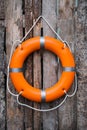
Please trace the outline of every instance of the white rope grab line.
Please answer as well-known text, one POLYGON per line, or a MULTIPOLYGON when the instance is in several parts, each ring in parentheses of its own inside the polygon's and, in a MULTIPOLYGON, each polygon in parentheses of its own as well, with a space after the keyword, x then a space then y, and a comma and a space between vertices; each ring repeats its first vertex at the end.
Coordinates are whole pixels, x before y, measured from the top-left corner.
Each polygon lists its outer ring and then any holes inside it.
POLYGON ((20 42, 21 43, 22 43, 29 33, 30 33, 37 23, 41 18, 46 22, 49 27, 60 40, 64 43, 64 47, 67 45, 69 47, 70 51, 71 49, 68 43, 64 41, 63 40, 59 35, 48 22, 45 18, 45 16, 44 18, 41 14, 36 20, 33 25, 21 40, 16 40, 13 44, 11 48, 11 50, 8 64, 7 71, 7 84, 6 82, 7 86, 7 89, 9 93, 13 96, 16 96, 17 98, 17 103, 22 106, 24 106, 37 111, 44 112, 52 111, 60 107, 61 105, 62 107, 62 105, 65 101, 67 98, 68 97, 72 97, 76 94, 77 88, 77 75, 75 75, 75 88, 74 92, 70 95, 64 90, 64 92, 66 95, 62 102, 56 106, 52 108, 48 109, 41 109, 35 108, 26 104, 22 103, 19 101, 19 97, 22 93, 22 90, 20 93, 16 94, 15 94, 12 92, 11 91, 9 87, 9 68, 12 55, 15 48, 15 45, 20 45, 21 46, 20 42))
POLYGON ((77 82, 77 74, 75 74, 75 88, 72 94, 70 94, 66 93, 67 97, 72 97, 76 94, 77 90, 77 85, 78 87, 77 82))
POLYGON ((63 41, 64 43, 64 47, 68 46, 68 47, 72 53, 71 48, 67 41, 63 41))
POLYGON ((22 90, 19 94, 18 96, 17 94, 17 103, 22 106, 24 106, 36 111, 43 112, 47 112, 52 111, 60 107, 61 105, 62 107, 62 105, 65 101, 67 97, 67 94, 61 103, 56 106, 52 108, 46 109, 39 109, 26 104, 20 102, 19 99, 20 94, 21 96, 22 90))
POLYGON ((63 105, 64 102, 66 101, 67 97, 72 97, 76 94, 77 88, 77 75, 75 75, 75 87, 74 91, 71 95, 67 95, 69 94, 65 91, 67 90, 64 90, 65 95, 66 93, 65 97, 61 103, 54 107, 49 109, 39 109, 31 106, 23 103, 19 101, 19 97, 22 93, 22 90, 17 96, 17 103, 22 106, 24 106, 36 111, 43 112, 47 112, 52 111, 58 108, 63 105))

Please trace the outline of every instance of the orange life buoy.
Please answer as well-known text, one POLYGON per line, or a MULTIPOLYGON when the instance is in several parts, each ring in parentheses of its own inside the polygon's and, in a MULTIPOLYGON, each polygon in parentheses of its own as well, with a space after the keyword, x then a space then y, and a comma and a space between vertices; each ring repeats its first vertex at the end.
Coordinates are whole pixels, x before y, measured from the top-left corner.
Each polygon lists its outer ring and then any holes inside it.
POLYGON ((34 37, 36 38, 32 38, 25 41, 21 44, 21 48, 19 45, 17 48, 14 52, 11 59, 10 64, 10 77, 12 81, 13 84, 18 92, 23 91, 21 95, 28 99, 33 101, 40 102, 44 101, 49 102, 54 100, 57 99, 65 94, 64 91, 65 90, 67 92, 72 84, 74 79, 75 73, 75 64, 74 59, 72 54, 67 46, 64 47, 64 44, 59 40, 49 37, 34 37), (35 51, 41 49, 39 48, 43 47, 48 50, 52 51, 54 53, 59 57, 62 64, 63 70, 63 71, 59 80, 54 86, 50 87, 45 90, 41 90, 32 86, 25 80, 22 69, 23 68, 23 64, 27 56, 31 53, 35 51))

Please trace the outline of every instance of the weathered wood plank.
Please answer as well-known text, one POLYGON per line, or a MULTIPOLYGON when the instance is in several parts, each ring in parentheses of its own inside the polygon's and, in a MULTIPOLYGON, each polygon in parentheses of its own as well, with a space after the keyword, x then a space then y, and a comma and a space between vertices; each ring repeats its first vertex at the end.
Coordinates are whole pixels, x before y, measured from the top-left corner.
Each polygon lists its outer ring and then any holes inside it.
POLYGON ((0 20, 0 26, 5 27, 5 21, 4 20, 0 20))
MULTIPOLYGON (((0 87, 1 85, 0 92, 0 130, 6 130, 4 129, 11 130, 37 130, 41 129, 46 130, 82 130, 86 130, 87 128, 87 91, 86 87, 87 81, 87 74, 86 72, 87 66, 87 13, 86 4, 87 6, 87 1, 80 0, 79 2, 79 6, 77 9, 77 15, 75 19, 75 24, 74 23, 74 19, 73 19, 75 15, 73 17, 74 11, 74 7, 73 7, 75 0, 58 0, 56 4, 56 0, 45 1, 43 0, 42 10, 43 14, 49 22, 53 27, 56 31, 56 13, 58 16, 58 24, 57 22, 58 31, 64 40, 68 41, 73 51, 73 53, 75 52, 76 61, 78 74, 78 88, 77 97, 75 96, 66 100, 65 104, 64 104, 56 111, 44 113, 43 114, 29 109, 18 106, 16 99, 9 94, 7 93, 6 99, 7 105, 7 120, 5 123, 5 98, 4 75, 2 71, 2 61, 0 64, 0 87), (75 41, 74 42, 74 37, 76 37, 75 41), (43 119, 40 118, 43 116, 43 119), (57 5, 58 5, 57 9, 56 6, 57 5), (56 10, 58 11, 60 12, 56 12, 56 10)), ((36 52, 27 59, 26 66, 25 76, 29 83, 37 87, 41 88, 41 75, 43 79, 43 88, 49 87, 56 83, 57 79, 57 71, 58 67, 57 66, 56 57, 52 54, 49 51, 49 54, 46 50, 43 55, 43 77, 41 71, 41 57, 39 52, 36 52)), ((6 42, 7 54, 9 58, 9 56, 12 43, 17 39, 23 38, 22 37, 22 30, 23 32, 22 23, 22 1, 20 0, 19 1, 15 0, 6 0, 6 42)), ((24 2, 23 7, 25 8, 23 12, 25 16, 25 33, 27 32, 30 27, 31 27, 35 20, 41 13, 41 0, 23 0, 24 2)), ((0 60, 3 60, 3 54, 4 42, 3 44, 4 36, 4 28, 0 27, 0 60)), ((5 26, 3 20, 5 16, 4 15, 4 3, 5 1, 1 0, 0 1, 0 26, 1 26, 5 26)), ((41 23, 39 22, 34 29, 27 38, 38 35, 40 35, 40 31, 41 23)), ((55 37, 55 36, 47 26, 43 21, 44 35, 55 37)), ((55 105, 55 101, 54 103, 46 105, 45 103, 42 108, 46 108, 52 107, 55 105)), ((34 103, 33 106, 36 107, 40 108, 40 104, 34 103)), ((25 100, 25 104, 26 103, 32 106, 32 102, 25 100)), ((13 92, 15 92, 10 82, 10 86, 13 92)), ((73 90, 73 87, 70 91, 70 94, 73 90)), ((58 74, 59 75, 62 73, 58 74)))
MULTIPOLYGON (((31 54, 31 56, 29 56, 27 63, 27 68, 28 82, 30 83, 36 87, 41 87, 41 75, 40 71, 41 73, 40 58, 40 53, 37 52, 33 54, 33 58, 31 54), (38 59, 38 63, 37 61, 38 59)), ((32 1, 32 0, 31 1, 27 0, 25 0, 25 31, 26 33, 35 21, 36 19, 39 15, 41 11, 41 0, 37 1, 37 0, 32 1)), ((35 112, 35 110, 33 114, 33 111, 26 108, 25 109, 25 118, 26 122, 25 127, 26 129, 26 123, 28 127, 27 128, 33 129, 37 130, 40 129, 40 114, 39 112, 35 112), (29 114, 29 115, 27 114, 28 112, 29 114)), ((34 29, 27 38, 38 35, 40 35, 40 23, 38 23, 34 29)), ((35 102, 33 105, 34 107, 38 107, 38 109, 40 105, 36 104, 35 102)), ((26 102, 26 103, 32 106, 32 101, 30 104, 29 101, 26 102)), ((25 75, 26 77, 26 72, 25 75)))
MULTIPOLYGON (((12 43, 19 39, 23 38, 22 37, 23 30, 22 25, 22 2, 21 0, 17 1, 19 0, 6 0, 6 11, 5 9, 6 13, 5 11, 6 15, 6 44, 7 58, 9 58, 11 47, 12 43)), ((16 101, 16 98, 11 95, 7 92, 6 100, 7 102, 7 130, 21 130, 19 129, 23 130, 23 107, 19 106, 16 101)), ((10 82, 9 85, 10 86, 12 91, 15 93, 14 88, 10 82)))
POLYGON ((0 20, 4 20, 5 18, 5 1, 4 0, 0 0, 0 20))
MULTIPOLYGON (((43 54, 43 88, 46 89, 44 88, 50 87, 56 83, 57 81, 57 64, 55 55, 51 54, 53 53, 46 51, 43 54)), ((47 1, 43 1, 42 4, 42 13, 43 15, 56 31, 56 0, 52 1, 54 0, 45 0, 47 1)), ((56 111, 48 112, 43 113, 43 130, 58 130, 58 120, 57 111, 55 110, 56 111)), ((54 33, 51 31, 45 22, 43 22, 43 30, 44 36, 50 36, 55 37, 54 33)), ((56 104, 54 103, 50 104, 44 104, 43 108, 44 107, 45 108, 49 108, 54 106, 56 104)))
MULTIPOLYGON (((40 88, 41 90, 41 76, 42 78, 41 71, 41 58, 40 51, 38 51, 34 53, 33 56, 33 81, 34 87, 40 88)), ((33 8, 34 6, 33 11, 33 22, 35 22, 35 21, 40 14, 41 16, 41 0, 34 0, 33 3, 33 8)), ((34 118, 33 116, 34 120, 33 119, 34 123, 34 129, 36 130, 40 130, 41 128, 41 124, 42 120, 41 117, 41 113, 36 111, 34 111, 34 118)), ((40 20, 34 28, 33 35, 34 36, 40 36, 41 34, 41 22, 40 20)), ((41 109, 40 108, 40 104, 36 103, 34 103, 34 107, 37 108, 41 109)))
POLYGON ((75 19, 75 32, 76 40, 75 53, 77 66, 78 76, 78 83, 77 100, 77 130, 86 130, 87 128, 87 86, 86 88, 87 84, 87 1, 83 0, 84 1, 80 0, 78 5, 76 18, 75 19))
MULTIPOLYGON (((68 41, 69 44, 71 48, 71 51, 72 49, 74 54, 74 21, 72 9, 75 7, 73 7, 74 5, 74 0, 68 1, 70 0, 60 0, 59 3, 59 7, 57 7, 59 12, 57 13, 59 14, 58 19, 58 27, 57 31, 59 28, 60 32, 61 33, 59 33, 63 39, 63 40, 68 41)), ((76 96, 75 96, 71 98, 68 98, 64 104, 60 107, 58 112, 59 114, 59 129, 62 130, 68 130, 66 129, 71 130, 76 129, 76 96)), ((72 89, 70 89, 70 93, 69 94, 73 92, 73 91, 74 85, 72 89)), ((59 77, 61 74, 60 72, 59 77)))
MULTIPOLYGON (((34 57, 33 61, 34 75, 34 86, 38 88, 41 88, 41 57, 39 52, 35 52, 34 55, 33 59, 34 57)), ((34 124, 34 129, 37 130, 41 129, 41 124, 42 120, 41 117, 41 113, 36 111, 34 111, 33 115, 34 113, 34 118, 33 116, 34 120, 33 118, 34 124)), ((34 103, 34 107, 37 108, 41 109, 40 108, 40 104, 38 103, 34 103)))
POLYGON ((6 108, 5 104, 6 106, 5 101, 5 76, 3 72, 4 70, 4 61, 3 63, 4 57, 4 42, 5 28, 0 26, 0 130, 5 130, 5 125, 6 127, 5 123, 6 111, 5 107, 6 108))
MULTIPOLYGON (((25 9, 24 13, 25 11, 25 34, 26 34, 28 30, 29 30, 32 25, 33 21, 33 1, 31 0, 25 0, 25 6, 24 11, 25 9)), ((25 75, 25 77, 30 84, 33 85, 33 78, 32 80, 33 76, 33 55, 32 55, 28 56, 28 57, 25 64, 26 68, 25 75)), ((33 130, 33 111, 28 108, 25 107, 24 109, 25 113, 24 111, 25 121, 25 126, 24 126, 26 130, 33 130)), ((32 106, 32 102, 28 102, 30 101, 25 99, 25 104, 27 104, 31 106, 32 106)), ((33 36, 33 35, 32 31, 27 37, 26 39, 27 39, 33 36)))

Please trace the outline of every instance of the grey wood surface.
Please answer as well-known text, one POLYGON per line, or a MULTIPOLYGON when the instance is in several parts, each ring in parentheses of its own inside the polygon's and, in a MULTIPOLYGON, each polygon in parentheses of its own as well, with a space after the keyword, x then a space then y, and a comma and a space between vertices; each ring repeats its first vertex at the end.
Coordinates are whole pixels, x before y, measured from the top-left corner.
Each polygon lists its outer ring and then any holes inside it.
POLYGON ((5 81, 4 66, 4 43, 5 45, 4 41, 5 43, 4 39, 5 33, 5 28, 1 26, 0 27, 0 130, 1 130, 5 129, 6 125, 6 121, 5 123, 6 119, 6 110, 5 112, 6 106, 6 101, 5 96, 6 98, 5 85, 5 81))
MULTIPOLYGON (((24 14, 25 18, 24 16, 25 20, 24 18, 25 22, 24 31, 24 36, 26 34, 29 29, 32 25, 33 21, 33 15, 32 17, 33 12, 33 8, 31 7, 33 7, 33 3, 32 0, 25 0, 24 3, 25 1, 24 6, 24 14)), ((33 61, 33 57, 31 54, 27 59, 25 65, 26 70, 25 71, 25 77, 30 84, 33 85, 33 77, 32 79, 33 75, 33 63, 32 59, 33 61)), ((25 117, 25 122, 24 120, 25 128, 26 129, 33 130, 33 111, 25 107, 24 109, 25 109, 24 113, 25 117)), ((32 107, 32 102, 29 102, 26 98, 25 100, 25 104, 31 105, 32 107)), ((33 35, 32 31, 27 37, 26 39, 27 39, 33 36, 33 35)))
MULTIPOLYGON (((42 76, 41 75, 41 55, 40 51, 38 51, 34 53, 33 56, 33 83, 34 87, 40 88, 40 90, 42 86, 41 81, 42 76)), ((33 3, 34 8, 33 9, 33 25, 35 21, 41 14, 41 0, 34 0, 33 3)), ((42 120, 42 116, 40 112, 34 111, 33 110, 34 116, 33 115, 34 120, 33 118, 34 124, 34 126, 33 126, 35 130, 42 129, 41 126, 42 128, 41 124, 42 120)), ((34 28, 33 31, 33 36, 40 36, 41 34, 41 19, 34 28)), ((39 103, 34 103, 34 105, 32 105, 36 108, 39 108, 40 110, 40 106, 41 107, 39 103)))
MULTIPOLYGON (((57 82, 57 65, 56 56, 51 53, 52 52, 44 51, 43 56, 43 88, 46 89, 47 87, 51 87, 53 85, 57 82)), ((51 25, 54 29, 55 31, 56 29, 56 23, 57 25, 56 16, 56 10, 55 12, 56 6, 56 0, 52 1, 54 0, 45 0, 47 1, 43 1, 42 8, 42 13, 43 15, 51 25)), ((53 130, 53 129, 57 130, 58 128, 58 119, 57 112, 56 110, 52 112, 45 112, 43 115, 43 130, 53 130)), ((44 21, 43 22, 43 30, 44 36, 50 36, 55 37, 55 34, 50 29, 44 21)), ((43 108, 50 108, 54 106, 55 106, 55 101, 54 103, 46 104, 43 105, 43 108)))
MULTIPOLYGON (((41 62, 40 58, 41 60, 40 53, 38 52, 33 53, 35 54, 30 55, 27 59, 26 63, 27 67, 26 69, 25 76, 30 84, 36 87, 42 88, 41 87, 41 62)), ((40 14, 41 12, 41 0, 37 1, 38 0, 31 1, 33 0, 29 1, 31 0, 25 0, 25 14, 24 12, 25 16, 25 35, 26 33, 35 21, 40 14), (34 5, 34 9, 33 7, 34 5)), ((40 115, 42 115, 38 112, 33 111, 28 109, 29 108, 25 108, 25 121, 26 119, 25 125, 25 129, 29 129, 31 130, 35 129, 36 130, 40 129, 41 124, 40 115)), ((39 22, 28 36, 27 38, 29 38, 35 36, 39 36, 40 34, 40 26, 41 26, 39 22)), ((25 103, 30 105, 36 107, 40 108, 40 105, 36 103, 33 104, 33 103, 26 100, 25 99, 25 103)))
MULTIPOLYGON (((23 31, 22 22, 22 2, 21 0, 17 1, 19 0, 6 0, 6 11, 5 9, 6 17, 6 48, 7 56, 7 60, 9 59, 11 47, 14 41, 15 42, 16 40, 20 40, 22 37, 23 32, 22 29, 23 31)), ((8 93, 8 90, 7 92, 6 99, 7 109, 6 107, 7 111, 7 115, 6 119, 7 125, 7 130, 21 130, 19 129, 23 130, 24 126, 23 125, 24 116, 23 111, 24 108, 20 106, 19 107, 16 101, 16 97, 14 97, 8 93)), ((11 81, 9 84, 11 91, 14 91, 12 92, 16 93, 12 84, 11 85, 11 81)))
POLYGON ((6 82, 5 79, 6 76, 5 73, 4 69, 5 70, 4 66, 5 67, 4 61, 5 47, 5 26, 4 28, 5 22, 4 24, 5 14, 4 16, 5 12, 5 8, 4 1, 0 0, 0 130, 5 130, 6 126, 6 93, 5 88, 6 90, 5 83, 6 82))
POLYGON ((5 1, 4 0, 0 0, 0 20, 4 20, 5 18, 5 1))
MULTIPOLYGON (((86 73, 87 67, 87 1, 85 0, 46 0, 0 0, 0 130, 87 130, 87 71, 86 73), (22 106, 18 105, 15 97, 11 96, 8 92, 6 86, 6 74, 4 73, 6 68, 6 60, 4 61, 5 58, 4 51, 6 51, 7 57, 7 63, 9 58, 11 47, 15 40, 21 39, 26 33, 36 20, 41 13, 51 25, 64 40, 68 42, 72 50, 72 52, 75 58, 76 64, 78 83, 78 90, 75 96, 71 98, 67 98, 66 102, 58 109, 54 111, 50 112, 38 112, 34 111, 22 106)), ((57 58, 54 54, 45 50, 41 50, 35 52, 29 56, 26 60, 25 65, 25 77, 28 82, 35 87, 40 88, 46 88, 51 86, 56 83, 60 76, 62 71, 61 64, 58 63, 57 58)), ((27 37, 25 40, 32 37, 36 36, 41 35, 41 29, 43 26, 43 36, 51 36, 56 38, 55 34, 52 32, 45 22, 40 20, 35 27, 27 37)), ((58 104, 63 98, 60 99, 51 103, 34 103, 20 96, 20 101, 29 105, 33 106, 37 108, 50 108, 58 104)), ((9 85, 12 92, 17 93, 14 88, 10 80, 9 85)), ((75 86, 74 82, 69 92, 71 95, 75 86)))
POLYGON ((77 65, 78 82, 77 100, 77 130, 86 130, 87 128, 87 70, 86 72, 87 68, 87 1, 83 0, 84 1, 80 1, 78 6, 77 13, 77 17, 75 17, 76 22, 75 29, 75 33, 76 31, 75 36, 76 40, 75 49, 76 65, 77 65))
MULTIPOLYGON (((75 45, 74 34, 75 33, 74 30, 74 17, 73 10, 72 10, 74 7, 74 1, 72 0, 68 1, 66 0, 62 1, 64 0, 60 0, 59 3, 59 8, 58 12, 59 12, 58 20, 57 24, 58 22, 58 29, 56 30, 60 30, 57 32, 60 34, 64 41, 67 41, 70 46, 71 49, 74 55, 74 49, 75 45)), ((62 130, 72 130, 76 129, 76 96, 75 96, 71 98, 67 98, 66 102, 60 107, 58 111, 59 115, 59 129, 62 130)), ((74 90, 74 86, 75 88, 74 83, 72 87, 70 90, 69 94, 71 94, 74 90)), ((60 78, 61 74, 61 73, 57 75, 59 75, 60 78)), ((59 71, 57 72, 59 73, 59 71)))

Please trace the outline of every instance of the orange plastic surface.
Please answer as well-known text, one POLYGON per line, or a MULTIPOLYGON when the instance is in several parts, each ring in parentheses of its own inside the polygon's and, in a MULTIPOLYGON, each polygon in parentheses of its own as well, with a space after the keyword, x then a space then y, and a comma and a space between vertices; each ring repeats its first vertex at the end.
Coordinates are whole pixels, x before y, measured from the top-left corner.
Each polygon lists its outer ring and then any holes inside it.
MULTIPOLYGON (((25 41, 22 43, 21 48, 19 47, 16 49, 12 56, 10 64, 10 68, 22 68, 23 66, 23 64, 28 55, 29 55, 33 52, 40 49, 40 37, 36 37, 25 41)), ((23 72, 10 72, 10 76, 13 83, 13 84, 18 92, 23 91, 22 95, 26 98, 33 101, 40 102, 42 101, 41 96, 41 90, 30 85, 25 79, 23 75, 23 72)), ((60 41, 50 37, 44 37, 45 39, 45 49, 49 50, 56 54, 60 59, 63 67, 75 67, 75 64, 73 56, 68 47, 65 47, 64 49, 64 44, 60 41)), ((64 72, 64 70, 58 82, 53 86, 48 86, 51 88, 48 88, 45 90, 46 94, 46 102, 49 102, 59 98, 60 97, 64 95, 64 90, 68 91, 73 82, 74 78, 75 72, 64 72)))

